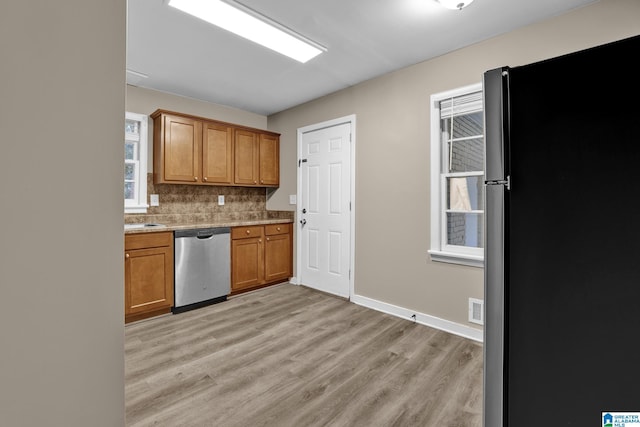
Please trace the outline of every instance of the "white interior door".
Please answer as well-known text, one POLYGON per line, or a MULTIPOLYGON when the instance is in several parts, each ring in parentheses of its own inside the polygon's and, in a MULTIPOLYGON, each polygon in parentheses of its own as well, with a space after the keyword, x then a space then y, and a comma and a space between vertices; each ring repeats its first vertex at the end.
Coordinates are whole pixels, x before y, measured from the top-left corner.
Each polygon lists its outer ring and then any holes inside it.
POLYGON ((299 266, 299 283, 326 292, 344 297, 350 298, 351 239, 351 145, 352 121, 301 132, 300 155, 300 198, 298 206, 298 227, 300 239, 299 266))

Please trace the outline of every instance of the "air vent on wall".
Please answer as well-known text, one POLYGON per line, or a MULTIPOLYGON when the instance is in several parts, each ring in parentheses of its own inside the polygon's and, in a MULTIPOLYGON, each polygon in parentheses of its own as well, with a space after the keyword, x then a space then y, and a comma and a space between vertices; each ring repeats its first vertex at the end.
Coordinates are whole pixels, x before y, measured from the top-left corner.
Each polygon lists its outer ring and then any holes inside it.
POLYGON ((472 323, 483 325, 484 323, 484 304, 483 300, 476 299, 472 298, 469 298, 469 302, 468 321, 472 323))

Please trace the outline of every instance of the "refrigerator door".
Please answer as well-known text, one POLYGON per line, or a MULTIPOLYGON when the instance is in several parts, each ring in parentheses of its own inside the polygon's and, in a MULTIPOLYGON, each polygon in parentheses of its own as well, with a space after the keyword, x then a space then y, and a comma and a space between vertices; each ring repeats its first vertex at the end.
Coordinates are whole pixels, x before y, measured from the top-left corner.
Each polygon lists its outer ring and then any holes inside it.
POLYGON ((485 148, 486 199, 485 244, 485 293, 484 364, 484 426, 503 426, 504 374, 505 362, 504 358, 505 298, 504 294, 505 282, 505 222, 506 216, 505 196, 507 176, 508 118, 508 69, 502 68, 488 71, 484 76, 485 148))
MULTIPOLYGON (((499 219, 492 219, 500 205, 487 201, 487 270, 486 381, 485 396, 487 412, 485 427, 593 426, 602 425, 607 413, 625 412, 640 413, 640 345, 640 256, 639 189, 640 142, 636 124, 640 116, 640 87, 634 62, 640 49, 639 36, 584 51, 508 70, 508 160, 511 190, 504 192, 504 226, 502 267, 494 258, 499 257, 499 219), (505 282, 500 296, 500 273, 493 270, 501 269, 505 282), (504 318, 493 318, 495 310, 502 309, 504 318), (498 401, 502 402, 502 421, 499 416, 498 401), (502 348, 496 343, 503 333, 502 348), (502 359, 493 360, 502 351, 502 359)), ((487 137, 495 124, 487 122, 487 137)))

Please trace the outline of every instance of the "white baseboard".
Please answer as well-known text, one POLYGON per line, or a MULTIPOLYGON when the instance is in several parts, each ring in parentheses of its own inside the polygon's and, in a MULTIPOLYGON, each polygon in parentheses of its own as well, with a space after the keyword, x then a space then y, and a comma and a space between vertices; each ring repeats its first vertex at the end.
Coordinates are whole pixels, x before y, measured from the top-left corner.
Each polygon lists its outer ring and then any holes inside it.
POLYGON ((298 285, 301 283, 298 283, 298 279, 295 277, 291 277, 289 281, 289 283, 294 285, 298 285))
POLYGON ((479 342, 483 342, 483 331, 457 323, 443 319, 390 304, 359 295, 355 295, 350 299, 353 303, 405 319, 413 320, 412 315, 416 315, 415 322, 466 338, 474 340, 479 342))

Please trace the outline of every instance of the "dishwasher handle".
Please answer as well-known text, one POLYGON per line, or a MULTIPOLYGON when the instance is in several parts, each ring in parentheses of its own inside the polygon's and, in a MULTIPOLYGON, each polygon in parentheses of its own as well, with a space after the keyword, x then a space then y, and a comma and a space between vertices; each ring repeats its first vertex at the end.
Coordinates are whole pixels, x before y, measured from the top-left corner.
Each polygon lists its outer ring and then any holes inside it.
POLYGON ((216 227, 214 228, 191 229, 185 230, 176 230, 174 233, 175 238, 190 237, 195 237, 199 239, 206 239, 210 238, 215 235, 226 234, 230 234, 230 227, 216 227))

